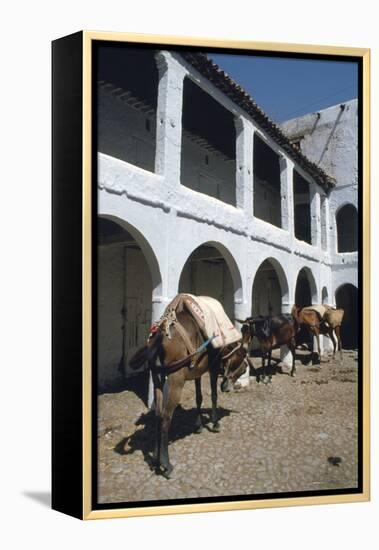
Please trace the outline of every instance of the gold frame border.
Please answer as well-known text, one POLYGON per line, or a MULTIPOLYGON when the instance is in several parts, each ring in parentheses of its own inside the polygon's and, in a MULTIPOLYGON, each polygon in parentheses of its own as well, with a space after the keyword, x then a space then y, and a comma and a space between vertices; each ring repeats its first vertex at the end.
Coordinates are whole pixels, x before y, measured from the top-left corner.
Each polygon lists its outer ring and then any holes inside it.
POLYGON ((83 369, 82 373, 83 389, 83 519, 97 519, 219 511, 342 503, 362 502, 370 500, 370 292, 370 86, 370 49, 364 48, 227 40, 204 38, 92 31, 83 31, 83 197, 82 274, 83 278, 82 299, 83 313, 82 317, 83 369), (323 54, 361 57, 363 61, 363 201, 362 209, 363 217, 363 303, 369 306, 363 308, 363 346, 364 352, 363 375, 363 493, 307 497, 280 498, 260 500, 209 503, 151 506, 136 508, 110 508, 106 510, 92 510, 91 498, 92 462, 92 445, 91 434, 92 418, 91 395, 91 378, 92 352, 91 348, 92 288, 92 261, 91 257, 92 243, 91 227, 92 213, 91 165, 91 135, 92 131, 91 116, 92 107, 91 87, 92 41, 107 40, 111 41, 193 46, 211 48, 227 48, 281 52, 323 54))

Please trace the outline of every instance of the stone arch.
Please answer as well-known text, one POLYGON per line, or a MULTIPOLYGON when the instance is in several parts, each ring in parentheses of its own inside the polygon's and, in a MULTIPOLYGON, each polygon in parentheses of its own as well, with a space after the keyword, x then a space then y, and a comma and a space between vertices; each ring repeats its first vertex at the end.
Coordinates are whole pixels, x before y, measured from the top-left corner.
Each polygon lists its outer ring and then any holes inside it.
POLYGON ((340 253, 353 252, 358 250, 358 212, 356 207, 350 203, 345 203, 340 205, 335 214, 337 235, 337 252, 340 253))
POLYGON ((350 283, 345 283, 338 287, 335 294, 336 307, 344 309, 344 316, 341 328, 341 335, 342 345, 344 349, 356 349, 359 344, 359 336, 360 329, 358 303, 359 296, 358 295, 358 290, 356 286, 350 283))
POLYGON ((234 317, 234 304, 242 300, 242 278, 236 261, 234 257, 225 245, 217 241, 207 241, 194 248, 187 258, 180 272, 178 287, 180 292, 187 292, 200 295, 203 294, 211 296, 219 300, 223 305, 227 313, 230 317, 234 317))
POLYGON ((277 314, 283 312, 283 305, 288 304, 289 296, 289 287, 286 275, 280 263, 275 258, 269 257, 260 264, 254 276, 252 296, 252 315, 262 315, 277 314))
MULTIPOLYGON (((113 215, 103 214, 98 216, 97 243, 97 294, 98 298, 97 315, 97 343, 98 385, 100 391, 109 391, 123 384, 124 378, 132 374, 129 365, 130 356, 146 342, 152 320, 153 296, 160 296, 162 284, 161 274, 155 253, 147 240, 135 226, 113 215)), ((147 398, 148 385, 147 374, 139 378, 140 390, 147 398)))
POLYGON ((162 279, 160 267, 155 253, 151 245, 142 233, 136 227, 125 220, 114 215, 106 214, 99 214, 98 219, 107 219, 118 225, 128 232, 133 237, 140 247, 148 264, 152 281, 153 291, 153 295, 161 295, 162 287, 162 279))
POLYGON ((296 280, 295 293, 295 301, 296 305, 303 307, 318 303, 318 295, 316 282, 312 272, 309 267, 304 267, 299 270, 296 280))

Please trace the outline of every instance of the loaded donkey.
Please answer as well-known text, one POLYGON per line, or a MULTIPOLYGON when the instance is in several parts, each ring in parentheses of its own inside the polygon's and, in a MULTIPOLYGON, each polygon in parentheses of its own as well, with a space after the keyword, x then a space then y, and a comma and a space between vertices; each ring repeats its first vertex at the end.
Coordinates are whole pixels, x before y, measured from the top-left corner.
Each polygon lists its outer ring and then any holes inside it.
POLYGON ((169 478, 173 469, 169 459, 168 446, 168 435, 172 417, 175 409, 180 402, 185 381, 195 380, 197 414, 196 431, 200 432, 202 428, 201 406, 202 402, 201 377, 205 372, 209 372, 211 388, 213 432, 220 429, 217 412, 217 382, 219 373, 223 375, 221 387, 222 391, 228 391, 230 387, 246 370, 248 366, 246 357, 250 336, 245 334, 243 339, 226 315, 220 303, 212 298, 206 297, 197 297, 187 294, 179 294, 167 307, 161 319, 152 326, 146 345, 136 352, 130 361, 130 366, 136 370, 146 362, 151 372, 154 388, 154 407, 156 418, 156 439, 153 457, 157 472, 169 478))

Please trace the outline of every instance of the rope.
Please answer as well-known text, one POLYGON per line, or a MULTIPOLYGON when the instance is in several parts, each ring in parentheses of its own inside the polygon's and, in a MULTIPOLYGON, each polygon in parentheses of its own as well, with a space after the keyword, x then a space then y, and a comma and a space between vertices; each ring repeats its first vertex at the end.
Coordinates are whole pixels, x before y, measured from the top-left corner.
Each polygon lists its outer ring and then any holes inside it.
POLYGON ((221 357, 223 361, 227 359, 231 356, 239 349, 242 347, 242 342, 240 342, 238 346, 232 349, 227 355, 221 357))
POLYGON ((158 366, 154 365, 154 369, 163 373, 169 374, 178 370, 184 367, 187 363, 191 362, 191 359, 196 355, 200 353, 201 354, 196 361, 199 362, 205 354, 204 351, 208 345, 215 337, 215 335, 207 340, 202 344, 192 353, 188 355, 184 358, 169 364, 158 366))

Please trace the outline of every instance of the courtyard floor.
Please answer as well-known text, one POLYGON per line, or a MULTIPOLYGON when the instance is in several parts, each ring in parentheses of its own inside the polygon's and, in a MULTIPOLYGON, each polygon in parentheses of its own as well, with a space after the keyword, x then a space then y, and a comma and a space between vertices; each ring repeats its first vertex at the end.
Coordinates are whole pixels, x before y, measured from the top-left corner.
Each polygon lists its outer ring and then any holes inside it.
MULTIPOLYGON (((206 424, 202 434, 194 434, 196 413, 194 383, 186 383, 181 404, 175 412, 170 434, 170 459, 174 467, 172 478, 168 480, 152 471, 150 458, 154 444, 154 419, 140 398, 132 391, 105 394, 98 396, 98 503, 111 503, 219 496, 344 489, 358 486, 358 384, 358 367, 356 351, 343 351, 343 364, 338 361, 321 362, 321 368, 297 361, 297 377, 292 379, 287 368, 273 376, 271 384, 257 383, 253 376, 249 386, 227 394, 219 391, 218 402, 221 430, 218 434, 210 431, 210 387, 208 375, 203 376, 203 417, 206 424)), ((260 359, 253 359, 256 366, 260 365, 260 359)))

